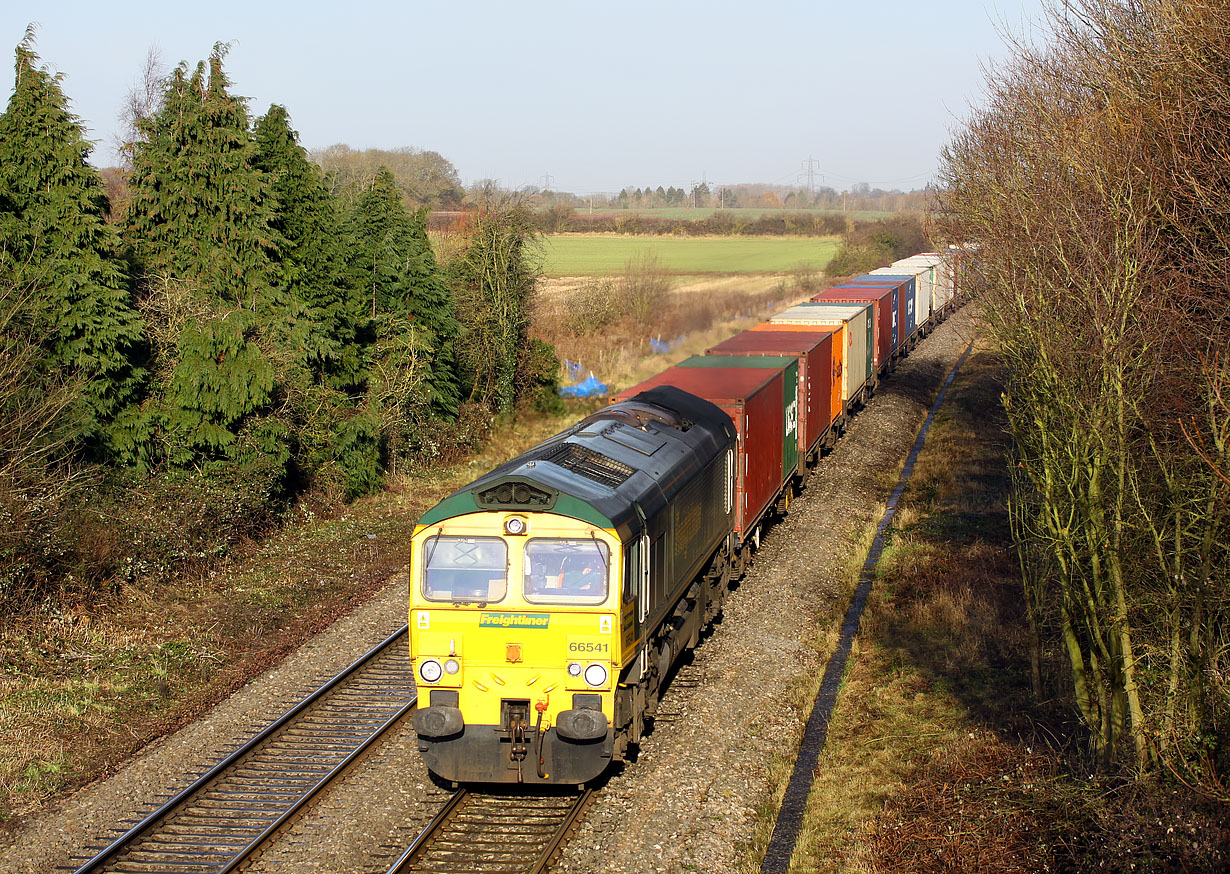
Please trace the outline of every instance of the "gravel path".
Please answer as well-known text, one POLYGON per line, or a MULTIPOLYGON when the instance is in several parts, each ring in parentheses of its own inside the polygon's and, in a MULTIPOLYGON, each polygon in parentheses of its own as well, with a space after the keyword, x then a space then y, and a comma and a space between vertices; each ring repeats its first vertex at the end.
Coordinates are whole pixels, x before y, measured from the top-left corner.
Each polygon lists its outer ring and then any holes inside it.
MULTIPOLYGON (((856 540, 888 496, 899 467, 943 375, 973 336, 973 316, 964 310, 945 323, 906 360, 813 475, 806 495, 765 539, 756 564, 725 605, 723 620, 674 679, 636 761, 609 780, 557 868, 573 872, 734 871, 742 864, 755 827, 754 812, 781 788, 770 779, 768 763, 776 756, 792 757, 806 716, 782 694, 803 676, 818 677, 824 665, 816 646, 844 611, 852 583, 846 572, 856 540)), ((47 872, 66 865, 87 846, 108 844, 114 835, 104 830, 121 811, 137 818, 156 804, 156 797, 186 784, 231 749, 405 623, 405 582, 393 581, 373 599, 218 706, 207 717, 154 745, 112 777, 75 793, 52 812, 12 835, 0 854, 0 871, 47 872)), ((293 837, 266 852, 249 871, 382 872, 445 798, 428 779, 409 730, 390 737, 337 786, 294 823, 293 837)))

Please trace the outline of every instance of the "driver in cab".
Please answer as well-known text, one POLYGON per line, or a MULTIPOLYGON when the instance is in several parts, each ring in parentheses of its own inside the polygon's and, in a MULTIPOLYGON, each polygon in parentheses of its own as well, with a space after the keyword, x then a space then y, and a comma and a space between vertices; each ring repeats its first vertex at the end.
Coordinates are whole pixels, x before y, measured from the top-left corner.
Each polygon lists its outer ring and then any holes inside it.
POLYGON ((603 586, 603 569, 599 557, 591 555, 573 555, 565 558, 563 563, 559 581, 560 588, 569 592, 579 593, 596 592, 601 590, 603 586))

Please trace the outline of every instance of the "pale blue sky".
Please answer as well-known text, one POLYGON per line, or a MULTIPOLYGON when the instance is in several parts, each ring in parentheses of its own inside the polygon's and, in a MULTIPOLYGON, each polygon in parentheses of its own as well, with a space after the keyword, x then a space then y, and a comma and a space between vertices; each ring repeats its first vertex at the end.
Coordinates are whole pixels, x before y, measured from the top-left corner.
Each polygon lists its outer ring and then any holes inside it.
MULTIPOLYGON (((934 174, 940 147, 983 90, 979 63, 1006 56, 999 28, 1019 32, 1041 13, 1041 0, 791 2, 787 0, 554 2, 389 2, 271 3, 212 0, 203 3, 6 0, 0 9, 0 43, 12 71, 12 52, 30 21, 38 22, 37 50, 45 64, 65 75, 63 87, 99 146, 93 163, 107 165, 124 95, 135 85, 148 50, 156 45, 168 67, 205 58, 216 41, 233 42, 226 66, 236 93, 247 97, 254 117, 276 102, 286 106, 305 146, 413 147, 438 151, 454 163, 465 182, 494 177, 507 186, 543 185, 547 173, 556 189, 587 192, 651 185, 686 187, 695 181, 795 183, 808 156, 818 159, 823 182, 842 189, 857 181, 906 189, 923 186, 934 174)), ((11 71, 1 79, 5 96, 12 91, 11 71)))

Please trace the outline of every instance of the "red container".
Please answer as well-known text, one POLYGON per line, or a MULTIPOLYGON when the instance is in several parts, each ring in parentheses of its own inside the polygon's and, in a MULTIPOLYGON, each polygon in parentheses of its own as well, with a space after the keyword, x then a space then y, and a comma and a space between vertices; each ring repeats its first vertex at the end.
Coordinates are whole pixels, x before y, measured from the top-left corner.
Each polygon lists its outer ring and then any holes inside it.
POLYGON ((708 355, 749 355, 768 356, 791 355, 799 359, 799 406, 802 420, 800 424, 800 454, 805 455, 813 451, 827 429, 842 412, 841 384, 842 344, 834 342, 836 330, 823 329, 812 331, 745 331, 707 350, 708 355))
POLYGON ((891 360, 894 349, 894 329, 897 318, 897 313, 893 305, 895 293, 893 289, 874 286, 862 287, 847 287, 831 288, 813 297, 815 302, 852 303, 865 304, 869 302, 873 304, 873 318, 876 326, 874 342, 874 365, 879 371, 883 371, 891 360))
POLYGON ((611 402, 627 400, 640 392, 662 385, 674 386, 711 402, 723 409, 731 418, 737 434, 737 456, 735 460, 735 532, 741 542, 750 534, 781 491, 787 476, 795 471, 783 471, 783 442, 786 431, 782 371, 753 368, 722 368, 672 367, 641 383, 619 393, 611 402))

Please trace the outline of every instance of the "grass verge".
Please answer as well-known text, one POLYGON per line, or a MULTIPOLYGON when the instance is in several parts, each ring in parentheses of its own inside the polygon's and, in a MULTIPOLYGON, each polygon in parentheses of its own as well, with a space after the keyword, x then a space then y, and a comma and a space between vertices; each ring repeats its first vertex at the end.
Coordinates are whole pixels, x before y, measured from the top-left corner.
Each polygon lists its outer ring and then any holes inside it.
MULTIPOLYGON (((1083 736, 1062 693, 1063 673, 1056 660, 1048 666, 1057 686, 1050 701, 1038 705, 1032 697, 1017 566, 1007 526, 1004 430, 998 406, 999 372, 991 355, 979 350, 966 362, 936 420, 897 515, 831 723, 790 870, 804 872, 958 872, 1226 870, 1230 832, 1224 813, 1166 782, 1136 782, 1117 774, 1090 774, 1083 736)), ((777 804, 768 802, 746 868, 757 869, 773 825, 777 804)), ((773 771, 783 786, 793 762, 778 762, 773 771)))

